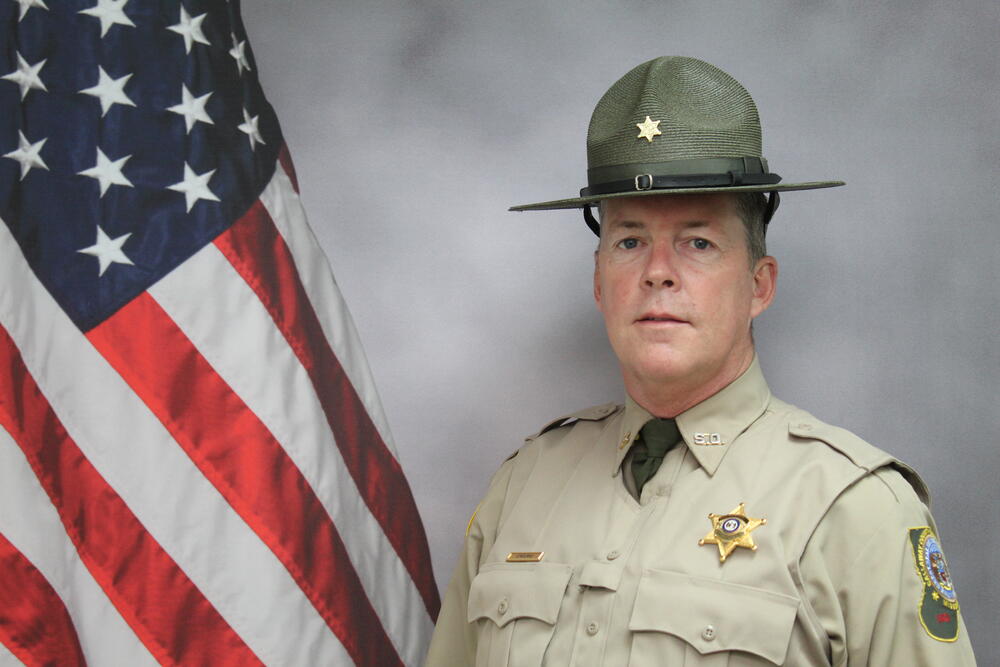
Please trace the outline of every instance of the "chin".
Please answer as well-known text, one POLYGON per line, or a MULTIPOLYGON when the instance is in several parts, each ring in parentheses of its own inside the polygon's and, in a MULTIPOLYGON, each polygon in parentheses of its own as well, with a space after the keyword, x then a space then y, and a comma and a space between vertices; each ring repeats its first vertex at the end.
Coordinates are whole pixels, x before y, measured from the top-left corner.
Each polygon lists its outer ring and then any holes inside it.
POLYGON ((632 370, 631 375, 645 383, 658 382, 673 383, 680 379, 691 377, 696 372, 696 366, 689 357, 676 353, 649 355, 635 361, 629 366, 632 370))

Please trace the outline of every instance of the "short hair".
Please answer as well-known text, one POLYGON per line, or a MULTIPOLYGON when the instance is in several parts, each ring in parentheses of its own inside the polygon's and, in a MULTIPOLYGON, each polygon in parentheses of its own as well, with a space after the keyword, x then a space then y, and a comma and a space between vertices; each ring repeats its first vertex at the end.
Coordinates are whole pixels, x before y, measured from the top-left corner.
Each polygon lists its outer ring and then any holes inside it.
POLYGON ((751 270, 755 267, 758 261, 767 254, 765 237, 767 225, 763 219, 767 208, 767 197, 762 193, 758 192, 736 193, 736 209, 743 223, 746 237, 751 270))
MULTIPOLYGON (((743 223, 747 244, 750 267, 752 269, 756 266, 757 262, 767 254, 765 237, 767 225, 763 219, 767 208, 767 197, 761 192, 741 192, 735 193, 735 204, 737 213, 743 223)), ((604 216, 604 205, 606 200, 598 200, 598 216, 600 221, 604 216)))

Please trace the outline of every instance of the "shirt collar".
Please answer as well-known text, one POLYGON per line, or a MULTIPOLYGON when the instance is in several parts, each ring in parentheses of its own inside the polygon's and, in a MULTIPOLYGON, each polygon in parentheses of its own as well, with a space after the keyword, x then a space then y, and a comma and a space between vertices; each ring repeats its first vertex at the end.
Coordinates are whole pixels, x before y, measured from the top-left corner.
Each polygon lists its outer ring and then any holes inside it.
MULTIPOLYGON (((714 475, 734 440, 750 426, 765 410, 772 397, 755 356, 749 368, 739 377, 720 391, 677 416, 676 421, 683 440, 698 462, 710 475, 714 475)), ((618 473, 623 460, 642 427, 653 415, 628 396, 620 429, 614 474, 618 473)))

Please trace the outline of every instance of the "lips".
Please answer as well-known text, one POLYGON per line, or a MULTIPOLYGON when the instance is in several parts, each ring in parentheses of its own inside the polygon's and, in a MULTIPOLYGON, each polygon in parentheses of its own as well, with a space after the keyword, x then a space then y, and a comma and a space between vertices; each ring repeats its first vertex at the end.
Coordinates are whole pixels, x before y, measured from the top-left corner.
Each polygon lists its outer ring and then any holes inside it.
POLYGON ((639 317, 635 322, 643 322, 686 323, 688 322, 670 313, 654 312, 646 313, 639 317))

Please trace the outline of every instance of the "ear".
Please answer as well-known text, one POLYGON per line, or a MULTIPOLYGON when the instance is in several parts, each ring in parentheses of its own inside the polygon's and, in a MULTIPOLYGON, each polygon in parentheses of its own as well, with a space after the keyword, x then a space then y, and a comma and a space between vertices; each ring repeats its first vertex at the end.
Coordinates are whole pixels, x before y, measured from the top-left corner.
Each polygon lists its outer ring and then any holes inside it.
POLYGON ((776 284, 778 273, 778 265, 776 259, 770 256, 765 256, 758 261, 753 273, 753 292, 751 306, 751 319, 755 318, 767 309, 773 300, 776 290, 776 284))
POLYGON ((600 278, 600 273, 598 257, 599 251, 594 251, 594 269, 593 290, 595 302, 597 304, 598 310, 602 310, 600 278))

